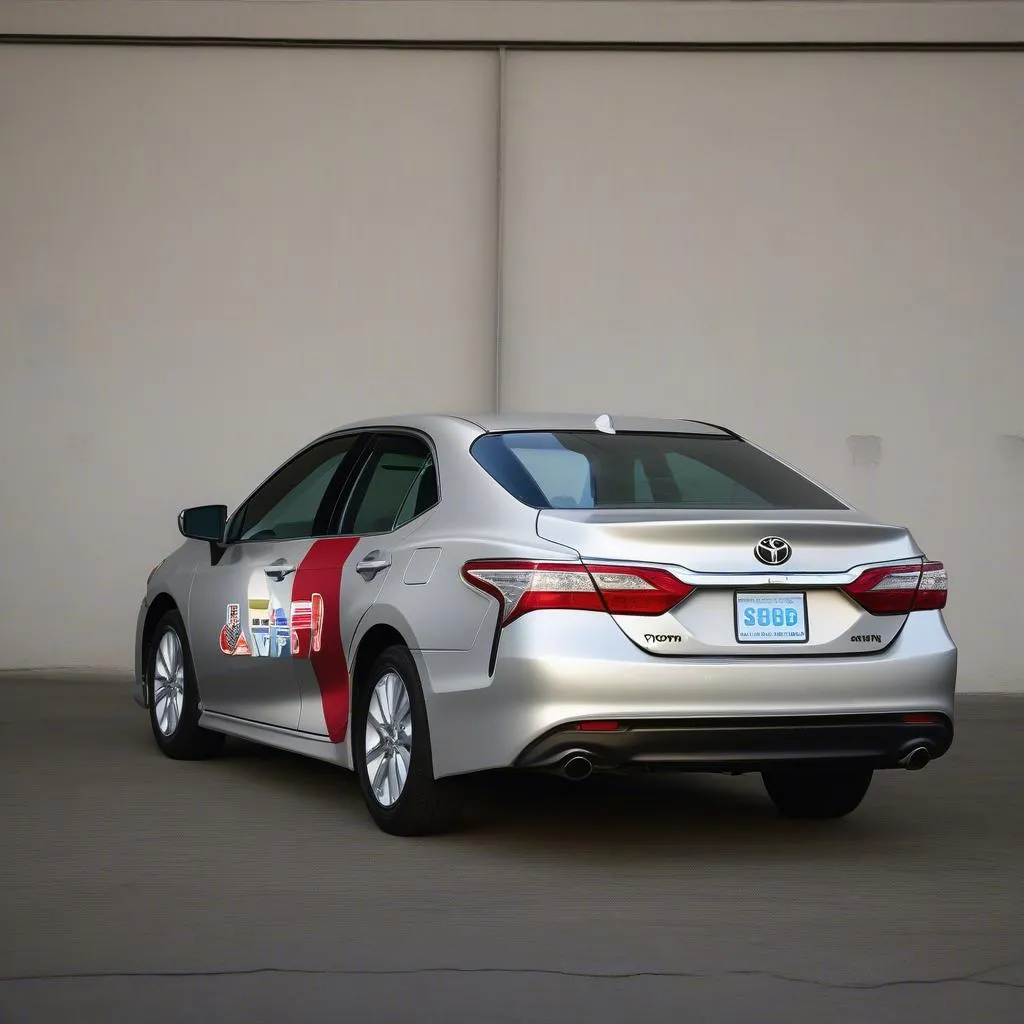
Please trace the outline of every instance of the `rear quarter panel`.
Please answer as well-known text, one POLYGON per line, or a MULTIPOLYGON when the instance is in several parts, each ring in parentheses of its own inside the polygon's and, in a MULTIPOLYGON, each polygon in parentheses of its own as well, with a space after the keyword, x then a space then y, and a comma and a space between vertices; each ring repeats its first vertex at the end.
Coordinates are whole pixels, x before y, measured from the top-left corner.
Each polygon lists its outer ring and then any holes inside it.
POLYGON ((478 465, 469 452, 469 446, 480 430, 474 429, 434 438, 438 456, 440 503, 420 518, 420 526, 403 534, 390 550, 392 565, 377 598, 358 626, 351 658, 357 657, 359 644, 373 626, 384 623, 398 630, 408 643, 420 669, 429 718, 444 713, 437 700, 440 694, 485 689, 493 684, 489 666, 497 621, 497 601, 467 584, 460 573, 464 564, 472 559, 501 558, 576 560, 578 556, 565 546, 537 536, 537 511, 517 502, 478 465), (428 663, 445 668, 432 673, 427 670, 428 663))

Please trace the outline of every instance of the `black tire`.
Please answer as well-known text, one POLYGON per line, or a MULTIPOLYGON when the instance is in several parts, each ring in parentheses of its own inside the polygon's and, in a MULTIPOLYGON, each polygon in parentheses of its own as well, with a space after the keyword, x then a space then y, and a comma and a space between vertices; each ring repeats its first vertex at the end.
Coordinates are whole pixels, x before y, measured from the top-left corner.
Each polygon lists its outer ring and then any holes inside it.
POLYGON ((419 676, 412 656, 404 646, 388 647, 374 662, 367 676, 359 680, 354 704, 352 737, 353 759, 363 796, 371 817, 384 832, 398 836, 422 836, 451 830, 462 822, 461 788, 455 780, 435 780, 426 712, 419 676), (409 770, 398 800, 387 806, 381 803, 374 794, 366 763, 366 737, 368 714, 375 685, 388 672, 396 672, 402 680, 409 698, 412 725, 409 770))
POLYGON ((873 777, 873 771, 870 767, 830 766, 783 768, 762 773, 764 785, 777 810, 785 817, 807 819, 826 819, 843 817, 857 808, 866 794, 873 777))
POLYGON ((206 759, 216 755, 223 746, 225 738, 223 734, 204 729, 199 726, 199 695, 194 668, 183 621, 176 610, 169 610, 158 622, 152 635, 146 673, 147 694, 151 727, 157 744, 163 753, 172 759, 191 760, 206 759), (155 681, 157 661, 162 640, 171 632, 180 644, 183 662, 183 698, 181 714, 173 728, 168 732, 164 732, 158 720, 155 696, 155 681))

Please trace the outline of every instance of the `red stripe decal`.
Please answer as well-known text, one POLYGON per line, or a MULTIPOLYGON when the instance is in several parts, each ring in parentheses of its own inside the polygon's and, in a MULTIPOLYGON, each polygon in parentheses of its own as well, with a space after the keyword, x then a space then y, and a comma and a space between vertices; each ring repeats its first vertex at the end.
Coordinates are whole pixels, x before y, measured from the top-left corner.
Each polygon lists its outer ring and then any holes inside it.
POLYGON ((334 743, 344 740, 347 731, 349 708, 349 672, 342 644, 340 622, 340 603, 343 567, 348 557, 358 542, 358 538, 333 538, 315 541, 297 568, 292 589, 292 603, 310 602, 311 629, 293 633, 293 656, 309 658, 320 689, 324 715, 329 737, 334 743))

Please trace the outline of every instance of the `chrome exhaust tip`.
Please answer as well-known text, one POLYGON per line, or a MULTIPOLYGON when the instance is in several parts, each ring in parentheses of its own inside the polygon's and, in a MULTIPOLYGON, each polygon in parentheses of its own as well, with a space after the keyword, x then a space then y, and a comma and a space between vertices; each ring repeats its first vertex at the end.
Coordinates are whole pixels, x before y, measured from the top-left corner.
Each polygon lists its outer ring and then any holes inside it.
POLYGON ((578 754, 570 757, 562 766, 562 773, 565 777, 575 781, 583 780, 589 776, 593 771, 593 767, 592 763, 588 757, 578 754))
POLYGON ((905 769, 911 771, 919 770, 925 767, 931 759, 931 754, 925 746, 920 746, 915 748, 902 759, 899 763, 905 769))

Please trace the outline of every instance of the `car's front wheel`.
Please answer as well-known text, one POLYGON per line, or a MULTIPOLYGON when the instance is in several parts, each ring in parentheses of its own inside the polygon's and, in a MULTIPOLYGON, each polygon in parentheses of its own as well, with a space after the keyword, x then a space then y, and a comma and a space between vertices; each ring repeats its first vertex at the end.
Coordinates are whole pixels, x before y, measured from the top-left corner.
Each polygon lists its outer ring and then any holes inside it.
POLYGON ((200 727, 199 694, 183 622, 178 611, 167 611, 157 624, 150 647, 147 681, 151 727, 158 746, 168 756, 175 759, 206 759, 218 753, 224 742, 224 735, 200 727))
POLYGON ((763 772, 762 778, 769 796, 781 815, 792 818, 817 819, 837 818, 847 815, 857 808, 866 794, 874 774, 871 768, 840 766, 807 767, 782 768, 763 772))
POLYGON ((355 702, 352 738, 354 762, 367 808, 379 827, 390 834, 406 836, 423 835, 443 831, 456 823, 460 809, 453 782, 434 779, 429 732, 420 680, 412 656, 404 646, 391 646, 378 657, 366 678, 360 680, 355 702))

